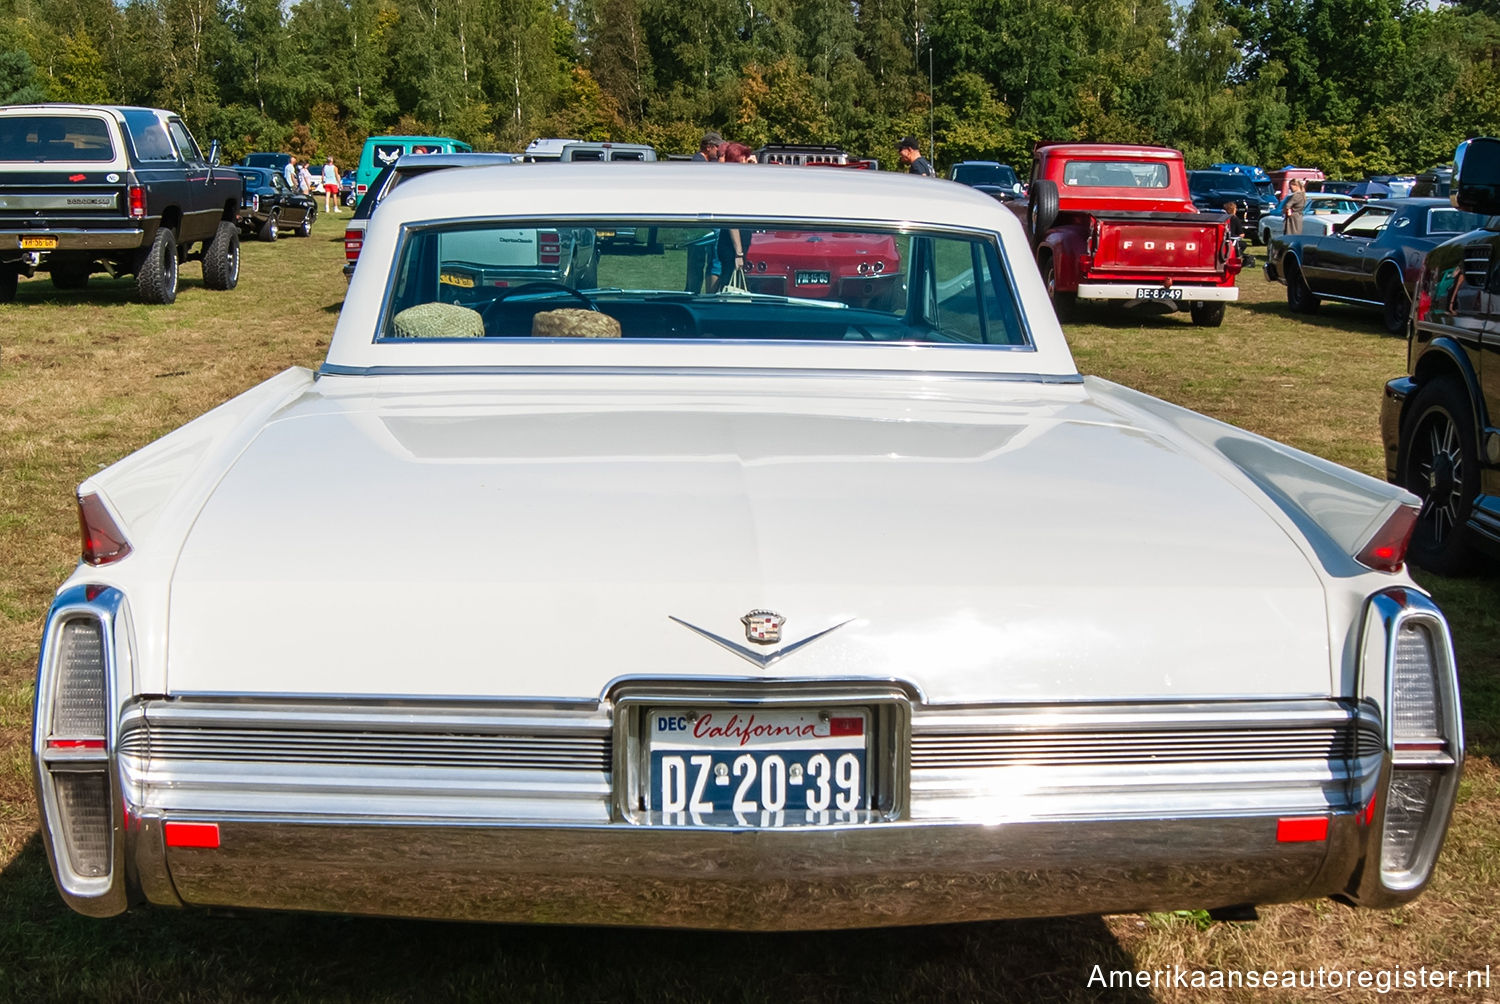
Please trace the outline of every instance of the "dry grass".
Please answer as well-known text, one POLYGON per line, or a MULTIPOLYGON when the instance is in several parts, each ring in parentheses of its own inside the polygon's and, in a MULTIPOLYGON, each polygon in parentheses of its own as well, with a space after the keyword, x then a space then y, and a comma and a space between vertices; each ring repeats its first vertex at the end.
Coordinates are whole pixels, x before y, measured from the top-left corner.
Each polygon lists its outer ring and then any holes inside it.
MULTIPOLYGON (((246 245, 242 286, 232 293, 209 293, 193 277, 172 309, 129 304, 129 283, 98 282, 88 294, 53 294, 46 280, 23 282, 17 303, 0 308, 0 788, 0 999, 199 1000, 406 1000, 432 997, 542 1001, 635 1000, 976 1000, 1375 1000, 1373 991, 1216 991, 1162 988, 1146 994, 1088 986, 1091 969, 1234 969, 1439 967, 1460 970, 1500 965, 1494 897, 1500 889, 1500 619, 1500 585, 1495 578, 1430 582, 1457 629, 1472 752, 1457 818, 1432 888, 1416 903, 1392 912, 1355 911, 1325 901, 1265 908, 1254 925, 1207 924, 1200 914, 1130 916, 812 935, 752 935, 496 927, 281 915, 220 916, 147 909, 101 923, 70 914, 55 895, 37 835, 27 750, 32 677, 41 623, 53 589, 76 560, 76 524, 69 493, 85 475, 290 364, 317 365, 343 295, 337 225, 326 220, 311 240, 246 245)), ((1381 383, 1404 368, 1404 343, 1381 335, 1375 314, 1331 305, 1312 319, 1292 319, 1275 287, 1250 272, 1242 280, 1245 297, 1219 329, 1194 329, 1184 316, 1093 310, 1069 331, 1081 367, 1376 474, 1383 474, 1376 420, 1381 383)), ((1395 994, 1380 999, 1500 1000, 1499 989, 1395 994)))

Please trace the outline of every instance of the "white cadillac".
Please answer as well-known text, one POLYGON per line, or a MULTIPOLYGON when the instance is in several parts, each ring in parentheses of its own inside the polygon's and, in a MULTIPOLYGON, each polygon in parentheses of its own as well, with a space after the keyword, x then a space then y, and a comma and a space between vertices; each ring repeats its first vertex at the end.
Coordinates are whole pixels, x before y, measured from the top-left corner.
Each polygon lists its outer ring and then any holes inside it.
POLYGON ((1409 900, 1428 882, 1449 818, 1464 753, 1452 647, 1444 617, 1402 568, 1418 500, 1400 489, 1076 370, 1013 212, 964 186, 839 169, 613 164, 451 169, 403 184, 375 214, 324 366, 288 370, 86 480, 78 490, 84 556, 49 612, 39 669, 34 750, 44 834, 58 888, 72 908, 102 917, 134 905, 254 907, 462 919, 754 929, 808 929, 1190 907, 1229 910, 1317 896, 1382 907, 1409 900))

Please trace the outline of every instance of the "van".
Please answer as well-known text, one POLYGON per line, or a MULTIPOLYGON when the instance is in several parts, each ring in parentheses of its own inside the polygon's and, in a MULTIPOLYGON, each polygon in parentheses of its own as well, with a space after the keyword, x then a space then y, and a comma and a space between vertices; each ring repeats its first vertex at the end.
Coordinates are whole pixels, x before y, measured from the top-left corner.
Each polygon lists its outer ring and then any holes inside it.
POLYGON ((653 147, 643 144, 604 142, 570 142, 563 147, 560 154, 560 161, 565 162, 653 162, 657 160, 657 154, 653 147))
POLYGON ((372 136, 367 139, 361 154, 355 178, 355 199, 362 199, 370 184, 382 169, 393 164, 402 156, 409 153, 451 153, 472 151, 472 146, 449 137, 396 135, 392 136, 372 136))

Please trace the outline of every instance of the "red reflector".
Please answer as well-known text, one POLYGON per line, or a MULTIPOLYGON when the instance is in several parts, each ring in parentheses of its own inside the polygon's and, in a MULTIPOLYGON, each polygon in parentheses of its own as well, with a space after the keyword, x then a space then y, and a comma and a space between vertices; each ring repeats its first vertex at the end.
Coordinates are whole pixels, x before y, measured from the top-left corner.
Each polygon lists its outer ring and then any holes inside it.
POLYGON ((68 181, 76 183, 86 180, 86 175, 82 174, 74 174, 69 176, 68 181))
POLYGON ((856 717, 830 717, 830 736, 856 736, 863 735, 864 723, 862 718, 856 717))
POLYGON ((78 497, 79 516, 82 541, 82 561, 95 566, 111 563, 128 555, 131 551, 130 545, 96 493, 78 497))
POLYGON ((1358 818, 1361 824, 1367 826, 1371 825, 1374 816, 1376 804, 1376 796, 1372 796, 1367 806, 1360 812, 1358 818))
POLYGON ((1398 507, 1355 557, 1358 562, 1378 571, 1397 572, 1402 566, 1419 512, 1417 508, 1403 505, 1398 507))
POLYGON ((551 254, 544 253, 539 255, 539 260, 541 264, 551 264, 555 265, 560 263, 560 254, 555 253, 551 254))
POLYGON ((170 847, 203 848, 220 848, 219 825, 210 823, 166 822, 163 828, 166 845, 170 847))
POLYGON ((1327 839, 1329 821, 1327 817, 1309 817, 1297 818, 1280 818, 1277 823, 1277 842, 1308 842, 1323 841, 1327 839))
POLYGON ((106 745, 104 739, 48 739, 46 745, 48 749, 62 750, 70 749, 104 750, 106 745))

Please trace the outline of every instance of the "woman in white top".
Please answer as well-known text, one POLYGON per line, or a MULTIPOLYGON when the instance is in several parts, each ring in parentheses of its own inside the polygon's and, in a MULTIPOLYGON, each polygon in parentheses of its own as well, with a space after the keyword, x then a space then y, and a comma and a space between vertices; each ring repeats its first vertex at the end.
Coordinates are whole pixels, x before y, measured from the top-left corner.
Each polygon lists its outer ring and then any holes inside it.
POLYGON ((339 203, 339 173, 332 156, 330 154, 326 159, 321 172, 321 184, 324 196, 325 208, 325 213, 334 212, 339 203))

